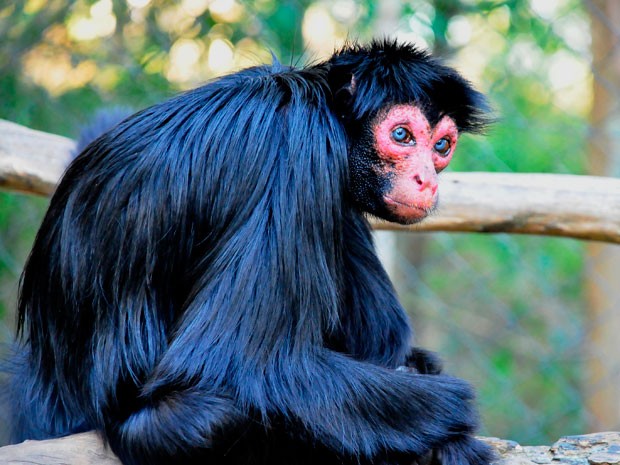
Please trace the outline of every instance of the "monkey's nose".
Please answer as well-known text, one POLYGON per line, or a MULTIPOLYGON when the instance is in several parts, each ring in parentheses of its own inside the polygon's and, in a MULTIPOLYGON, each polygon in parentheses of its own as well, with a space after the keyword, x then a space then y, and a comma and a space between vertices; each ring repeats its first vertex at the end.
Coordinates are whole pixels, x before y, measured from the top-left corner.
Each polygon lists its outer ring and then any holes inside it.
POLYGON ((428 176, 422 175, 418 173, 413 176, 413 180, 418 186, 418 190, 421 191, 428 189, 430 189, 433 195, 436 193, 438 186, 437 182, 433 176, 428 176))

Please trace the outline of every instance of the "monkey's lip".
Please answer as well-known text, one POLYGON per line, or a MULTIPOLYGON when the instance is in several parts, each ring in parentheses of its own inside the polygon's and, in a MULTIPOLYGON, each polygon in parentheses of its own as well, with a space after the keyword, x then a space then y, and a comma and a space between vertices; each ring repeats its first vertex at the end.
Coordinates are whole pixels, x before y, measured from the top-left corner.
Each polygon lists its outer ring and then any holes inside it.
POLYGON ((387 204, 397 208, 398 209, 404 208, 413 210, 421 216, 426 216, 433 207, 432 205, 428 207, 421 207, 417 205, 414 205, 410 203, 402 202, 393 198, 386 194, 383 198, 387 204))
POLYGON ((389 212, 393 215, 392 218, 385 218, 391 221, 402 224, 411 224, 418 223, 428 216, 433 210, 437 202, 437 198, 431 199, 428 206, 424 206, 426 202, 422 203, 423 206, 400 201, 388 195, 384 195, 383 200, 384 200, 389 212))

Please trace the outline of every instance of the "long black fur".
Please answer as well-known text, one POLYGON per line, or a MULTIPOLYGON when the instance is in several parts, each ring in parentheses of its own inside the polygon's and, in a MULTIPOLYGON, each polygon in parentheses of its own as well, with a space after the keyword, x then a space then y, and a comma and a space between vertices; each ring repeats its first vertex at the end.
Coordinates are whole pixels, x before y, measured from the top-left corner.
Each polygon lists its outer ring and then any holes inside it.
POLYGON ((446 465, 489 463, 490 453, 471 436, 477 425, 472 389, 462 381, 439 373, 439 363, 420 349, 410 349, 411 331, 393 288, 374 251, 368 223, 356 200, 352 167, 364 153, 354 148, 364 122, 393 102, 418 102, 432 119, 449 113, 463 131, 482 127, 483 99, 460 76, 412 47, 387 41, 366 46, 348 45, 329 61, 297 70, 276 64, 243 70, 135 114, 93 141, 71 164, 52 199, 23 274, 19 305, 19 371, 13 381, 14 441, 54 437, 97 429, 125 465, 190 463, 243 464, 406 464, 431 453, 446 465))

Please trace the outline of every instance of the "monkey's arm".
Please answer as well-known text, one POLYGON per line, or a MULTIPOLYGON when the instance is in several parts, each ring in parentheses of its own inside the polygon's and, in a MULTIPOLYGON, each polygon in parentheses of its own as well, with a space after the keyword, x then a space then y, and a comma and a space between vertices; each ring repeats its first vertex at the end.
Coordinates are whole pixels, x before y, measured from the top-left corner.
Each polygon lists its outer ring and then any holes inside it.
POLYGON ((463 381, 443 375, 419 375, 387 369, 368 363, 356 361, 344 355, 326 350, 317 354, 312 354, 287 364, 296 368, 279 374, 285 378, 267 387, 275 390, 269 394, 276 408, 292 420, 293 425, 301 426, 323 444, 335 451, 348 456, 358 456, 376 463, 401 455, 419 457, 434 449, 455 455, 453 459, 444 464, 479 465, 488 463, 489 453, 486 447, 470 437, 478 423, 472 402, 473 394, 469 386, 463 381))
POLYGON ((372 361, 388 367, 409 367, 421 374, 440 374, 442 367, 441 359, 433 353, 417 347, 410 347, 411 333, 406 316, 390 280, 376 255, 368 223, 362 216, 352 211, 347 216, 345 223, 345 260, 347 272, 345 279, 346 304, 341 312, 341 329, 332 334, 333 348, 341 352, 350 354, 361 360, 372 361))

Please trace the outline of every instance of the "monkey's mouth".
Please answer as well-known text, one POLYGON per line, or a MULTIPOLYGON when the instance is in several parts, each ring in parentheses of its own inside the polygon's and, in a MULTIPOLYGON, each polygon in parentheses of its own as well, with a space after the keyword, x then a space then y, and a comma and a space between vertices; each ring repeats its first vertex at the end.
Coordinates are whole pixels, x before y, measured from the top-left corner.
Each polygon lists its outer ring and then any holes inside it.
POLYGON ((390 212, 394 215, 397 222, 404 224, 411 224, 420 221, 429 215, 434 209, 436 204, 436 200, 432 202, 429 206, 423 206, 397 200, 388 195, 384 195, 384 201, 390 212))

